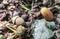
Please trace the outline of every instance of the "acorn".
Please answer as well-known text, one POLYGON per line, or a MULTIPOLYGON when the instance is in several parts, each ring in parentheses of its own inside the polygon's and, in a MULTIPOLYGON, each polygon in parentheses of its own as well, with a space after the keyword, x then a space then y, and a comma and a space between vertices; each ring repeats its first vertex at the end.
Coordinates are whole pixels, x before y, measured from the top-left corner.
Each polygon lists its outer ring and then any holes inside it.
POLYGON ((19 17, 20 16, 16 16, 12 18, 13 25, 14 24, 19 25, 23 25, 24 21, 23 18, 19 17))
POLYGON ((44 7, 40 9, 42 10, 40 11, 42 15, 46 20, 51 21, 53 18, 53 13, 50 11, 51 10, 45 7, 44 7))
POLYGON ((24 28, 26 27, 24 27, 20 25, 21 26, 18 26, 16 30, 18 35, 23 35, 26 29, 24 28))

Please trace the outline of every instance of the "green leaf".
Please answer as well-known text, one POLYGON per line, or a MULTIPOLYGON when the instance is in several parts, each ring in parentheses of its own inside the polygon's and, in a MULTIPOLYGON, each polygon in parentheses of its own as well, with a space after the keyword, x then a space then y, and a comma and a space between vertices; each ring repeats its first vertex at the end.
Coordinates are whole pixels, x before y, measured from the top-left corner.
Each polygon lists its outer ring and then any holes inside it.
POLYGON ((29 8, 25 7, 25 6, 20 4, 22 8, 26 9, 27 10, 31 10, 29 8))
POLYGON ((25 4, 27 5, 23 5, 30 10, 31 10, 31 8, 29 4, 25 4))

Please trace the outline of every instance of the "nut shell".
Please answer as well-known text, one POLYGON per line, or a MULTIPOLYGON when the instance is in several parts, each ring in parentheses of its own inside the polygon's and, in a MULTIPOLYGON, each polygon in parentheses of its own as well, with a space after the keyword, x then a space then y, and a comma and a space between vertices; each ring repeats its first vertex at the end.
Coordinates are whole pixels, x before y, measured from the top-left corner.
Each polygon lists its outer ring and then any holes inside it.
POLYGON ((53 13, 50 11, 51 10, 45 7, 43 7, 40 12, 41 12, 42 16, 47 20, 49 20, 49 21, 53 19, 53 13))
POLYGON ((22 26, 24 22, 24 20, 20 17, 16 19, 16 24, 19 25, 21 24, 22 26))
POLYGON ((20 35, 24 34, 25 30, 25 27, 24 27, 20 25, 21 26, 18 26, 16 30, 19 35, 20 35))
POLYGON ((23 25, 24 21, 21 17, 15 16, 17 17, 13 17, 12 20, 13 24, 19 25, 23 25))

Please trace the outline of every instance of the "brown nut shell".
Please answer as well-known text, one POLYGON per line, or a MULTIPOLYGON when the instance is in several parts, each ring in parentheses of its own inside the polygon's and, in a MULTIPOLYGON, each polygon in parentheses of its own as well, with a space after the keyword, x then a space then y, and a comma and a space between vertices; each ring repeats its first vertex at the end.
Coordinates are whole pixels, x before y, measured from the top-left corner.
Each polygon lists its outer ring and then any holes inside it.
POLYGON ((16 24, 18 25, 20 25, 18 24, 23 25, 24 21, 21 17, 18 17, 16 20, 16 24))
POLYGON ((18 16, 16 16, 12 18, 13 25, 14 24, 19 25, 23 25, 24 21, 24 19, 18 16))
POLYGON ((45 19, 50 21, 51 20, 53 19, 53 13, 50 11, 51 10, 45 7, 41 8, 41 11, 40 11, 42 15, 45 19))

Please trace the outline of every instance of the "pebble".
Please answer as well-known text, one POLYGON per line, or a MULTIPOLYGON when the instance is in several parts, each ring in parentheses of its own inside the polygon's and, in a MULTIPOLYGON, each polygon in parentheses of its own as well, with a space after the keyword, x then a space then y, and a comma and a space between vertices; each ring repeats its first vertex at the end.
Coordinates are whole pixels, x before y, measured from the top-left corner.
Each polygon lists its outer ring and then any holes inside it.
POLYGON ((53 6, 60 10, 60 6, 59 5, 55 5, 57 6, 53 6))
POLYGON ((4 4, 0 4, 0 8, 4 8, 5 7, 4 4))
POLYGON ((47 4, 48 2, 48 0, 43 0, 43 4, 47 4))
POLYGON ((1 34, 3 32, 1 31, 0 31, 1 34))
POLYGON ((57 14, 57 17, 60 18, 60 14, 57 14))
POLYGON ((60 18, 56 18, 57 23, 60 24, 60 18))
POLYGON ((56 38, 59 39, 60 37, 60 29, 59 29, 54 32, 57 34, 54 34, 58 37, 56 38))
POLYGON ((60 3, 60 0, 55 0, 55 3, 60 3))
POLYGON ((21 18, 26 19, 27 17, 27 15, 22 15, 21 18))

